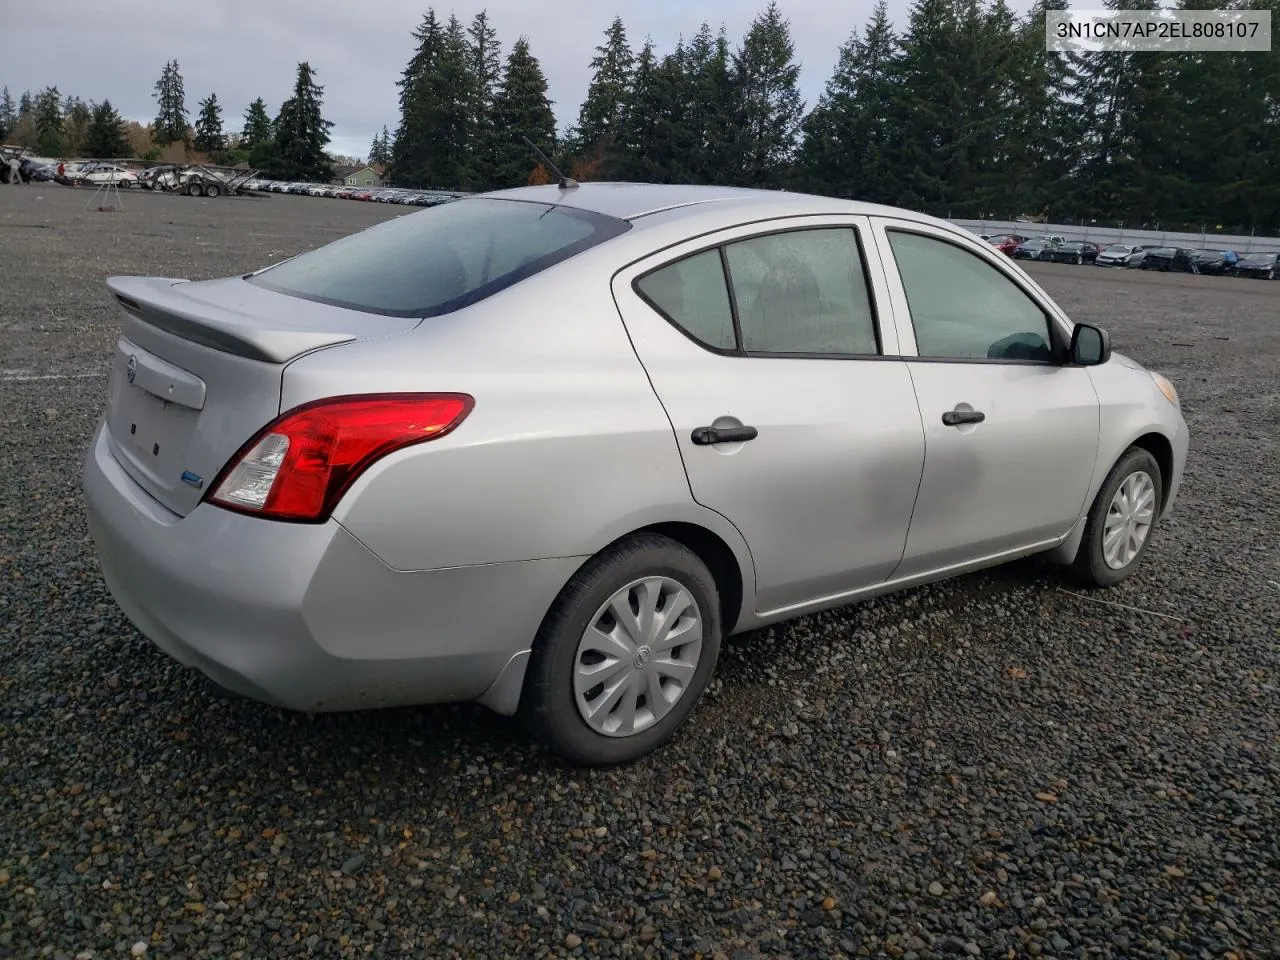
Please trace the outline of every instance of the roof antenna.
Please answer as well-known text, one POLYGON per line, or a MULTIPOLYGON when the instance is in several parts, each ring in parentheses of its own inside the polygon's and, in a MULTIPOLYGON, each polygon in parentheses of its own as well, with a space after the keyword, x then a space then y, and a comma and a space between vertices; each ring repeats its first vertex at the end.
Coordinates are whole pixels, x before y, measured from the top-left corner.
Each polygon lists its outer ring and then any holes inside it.
POLYGON ((546 168, 557 178, 560 189, 567 189, 579 187, 578 182, 562 173, 542 150, 526 136, 522 135, 524 141, 535 153, 546 168))

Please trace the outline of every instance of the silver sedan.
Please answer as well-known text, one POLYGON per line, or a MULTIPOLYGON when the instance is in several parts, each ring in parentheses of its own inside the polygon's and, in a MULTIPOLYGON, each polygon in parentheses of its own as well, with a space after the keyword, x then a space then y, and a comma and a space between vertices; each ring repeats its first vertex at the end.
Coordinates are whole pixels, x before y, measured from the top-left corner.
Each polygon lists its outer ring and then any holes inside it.
POLYGON ((233 691, 290 709, 320 711, 464 700, 523 717, 538 737, 575 763, 608 764, 637 758, 669 739, 696 707, 726 636, 1032 554, 1049 554, 1089 584, 1107 587, 1133 574, 1179 490, 1189 439, 1173 384, 1112 349, 1104 330, 1072 321, 1018 265, 958 227, 908 211, 813 196, 709 187, 569 183, 497 192, 406 215, 249 275, 209 281, 132 277, 107 281, 122 314, 104 414, 88 452, 84 479, 89 521, 105 578, 123 611, 157 646, 233 691))

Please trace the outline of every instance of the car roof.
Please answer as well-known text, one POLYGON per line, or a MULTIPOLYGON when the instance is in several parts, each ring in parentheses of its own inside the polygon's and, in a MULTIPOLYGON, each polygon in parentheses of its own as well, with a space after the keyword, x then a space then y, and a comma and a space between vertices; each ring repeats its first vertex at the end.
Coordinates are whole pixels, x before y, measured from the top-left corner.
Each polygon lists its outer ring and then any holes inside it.
POLYGON ((740 212, 753 218, 813 214, 875 215, 902 218, 944 227, 954 232, 960 231, 954 224, 908 210, 844 199, 784 191, 717 186, 656 184, 625 182, 587 182, 571 188, 561 188, 554 184, 495 191, 480 196, 554 204, 593 212, 632 222, 636 226, 643 226, 645 217, 667 224, 683 218, 694 219, 713 208, 719 213, 740 212))

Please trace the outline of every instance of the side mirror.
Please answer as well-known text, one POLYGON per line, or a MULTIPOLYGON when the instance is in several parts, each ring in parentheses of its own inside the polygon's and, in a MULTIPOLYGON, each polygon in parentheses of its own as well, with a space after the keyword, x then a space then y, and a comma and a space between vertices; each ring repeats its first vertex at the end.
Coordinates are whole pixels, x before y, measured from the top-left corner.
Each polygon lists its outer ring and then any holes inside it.
POLYGON ((1070 346, 1070 357, 1073 364, 1081 366, 1090 366, 1104 364, 1110 359, 1111 353, 1110 338, 1106 331, 1096 326, 1081 323, 1074 326, 1070 346))

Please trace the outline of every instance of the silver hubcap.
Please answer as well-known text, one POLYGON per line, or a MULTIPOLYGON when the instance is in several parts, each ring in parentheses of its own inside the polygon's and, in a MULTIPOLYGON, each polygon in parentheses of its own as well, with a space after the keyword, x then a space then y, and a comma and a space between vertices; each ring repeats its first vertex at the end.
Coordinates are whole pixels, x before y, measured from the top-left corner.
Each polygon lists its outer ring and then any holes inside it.
POLYGON ((689 590, 668 577, 649 577, 635 581, 617 591, 598 609, 579 643, 574 662, 574 695, 581 716, 593 730, 606 736, 625 737, 644 731, 666 716, 692 684, 702 650, 704 627, 699 608, 689 590))
POLYGON ((1108 509, 1103 532, 1103 553, 1106 564, 1113 569, 1123 569, 1133 562, 1145 543, 1154 520, 1155 490, 1152 478, 1145 472, 1139 471, 1128 476, 1119 487, 1108 509))

